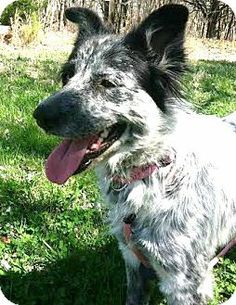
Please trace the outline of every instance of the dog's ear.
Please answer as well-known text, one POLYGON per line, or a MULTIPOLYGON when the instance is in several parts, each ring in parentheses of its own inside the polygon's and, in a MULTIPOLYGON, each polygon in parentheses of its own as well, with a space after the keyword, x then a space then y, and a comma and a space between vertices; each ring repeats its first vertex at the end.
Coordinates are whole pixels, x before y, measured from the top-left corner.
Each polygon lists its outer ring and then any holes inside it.
POLYGON ((66 9, 65 14, 66 18, 72 22, 78 24, 79 28, 79 33, 78 40, 81 42, 93 35, 100 34, 108 33, 109 32, 105 25, 103 23, 99 16, 91 10, 86 8, 78 7, 73 7, 66 9))
POLYGON ((166 111, 166 98, 171 95, 180 96, 182 92, 179 89, 180 82, 178 77, 187 69, 183 45, 183 41, 185 28, 188 17, 188 11, 185 6, 172 4, 174 5, 166 5, 151 13, 138 27, 134 29, 125 36, 124 41, 125 45, 131 50, 132 54, 138 55, 139 61, 139 65, 136 67, 139 72, 139 81, 144 90, 146 90, 162 111, 166 111))
POLYGON ((188 20, 188 9, 182 5, 173 4, 163 6, 157 10, 153 11, 137 28, 128 33, 125 39, 126 44, 132 49, 136 51, 153 53, 152 55, 156 54, 160 58, 162 57, 165 51, 169 46, 178 42, 182 43, 183 41, 184 32, 187 20, 188 20))

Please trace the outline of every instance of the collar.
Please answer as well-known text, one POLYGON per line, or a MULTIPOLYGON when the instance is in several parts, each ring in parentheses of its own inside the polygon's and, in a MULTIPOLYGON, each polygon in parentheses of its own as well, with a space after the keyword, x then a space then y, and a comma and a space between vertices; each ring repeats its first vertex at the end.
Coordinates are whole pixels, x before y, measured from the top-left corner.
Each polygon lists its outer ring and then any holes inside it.
POLYGON ((130 176, 129 178, 125 178, 121 176, 117 175, 113 176, 112 179, 112 184, 114 188, 120 189, 125 186, 137 181, 142 180, 150 176, 156 171, 160 169, 162 167, 164 167, 168 165, 174 161, 169 157, 171 156, 167 156, 160 161, 159 164, 153 164, 155 163, 139 166, 141 167, 133 167, 131 171, 130 176))
POLYGON ((127 185, 139 180, 142 180, 152 175, 153 172, 159 168, 158 165, 154 164, 148 164, 150 165, 146 165, 139 167, 135 167, 131 170, 130 177, 128 178, 124 178, 118 175, 117 175, 112 178, 112 182, 116 184, 123 185, 127 185))

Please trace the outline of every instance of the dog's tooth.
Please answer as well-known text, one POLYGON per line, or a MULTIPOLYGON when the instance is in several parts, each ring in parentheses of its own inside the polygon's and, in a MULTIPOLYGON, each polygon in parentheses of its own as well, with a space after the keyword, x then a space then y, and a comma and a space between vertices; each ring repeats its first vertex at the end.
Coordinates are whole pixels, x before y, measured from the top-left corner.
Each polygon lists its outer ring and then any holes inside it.
POLYGON ((98 148, 98 147, 97 143, 93 143, 90 148, 91 151, 97 150, 98 148))
POLYGON ((93 143, 90 148, 91 151, 98 150, 99 149, 102 142, 103 142, 103 138, 99 137, 99 138, 96 143, 93 143))
POLYGON ((109 133, 109 132, 106 128, 101 134, 101 136, 104 140, 104 138, 108 137, 109 133))

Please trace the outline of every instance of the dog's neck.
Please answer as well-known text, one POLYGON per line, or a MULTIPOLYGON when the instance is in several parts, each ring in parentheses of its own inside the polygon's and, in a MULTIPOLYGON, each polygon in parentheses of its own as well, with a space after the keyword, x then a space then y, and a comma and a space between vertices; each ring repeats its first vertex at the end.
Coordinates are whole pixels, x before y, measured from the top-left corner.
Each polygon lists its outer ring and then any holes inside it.
POLYGON ((154 171, 158 170, 159 166, 156 164, 148 164, 143 166, 137 167, 135 167, 130 170, 130 173, 129 178, 123 177, 119 175, 115 175, 112 177, 112 181, 115 183, 123 185, 132 183, 139 180, 142 180, 150 176, 151 176, 154 171))
POLYGON ((143 180, 146 178, 151 177, 153 173, 158 171, 159 169, 168 165, 174 160, 168 154, 167 156, 158 162, 152 163, 148 163, 140 166, 136 166, 129 168, 129 170, 124 174, 120 173, 120 174, 116 173, 112 174, 107 174, 107 177, 111 182, 113 186, 117 186, 119 188, 132 184, 134 182, 143 180))

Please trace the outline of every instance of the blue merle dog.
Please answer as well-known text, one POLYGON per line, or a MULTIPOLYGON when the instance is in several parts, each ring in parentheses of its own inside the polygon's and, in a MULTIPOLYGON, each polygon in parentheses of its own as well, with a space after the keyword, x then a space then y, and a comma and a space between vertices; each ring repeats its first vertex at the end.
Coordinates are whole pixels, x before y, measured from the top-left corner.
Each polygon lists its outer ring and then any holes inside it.
POLYGON ((108 207, 111 230, 117 238, 125 261, 127 273, 127 294, 126 305, 148 305, 150 297, 147 288, 149 281, 159 279, 159 288, 166 298, 169 305, 203 305, 212 297, 212 279, 209 264, 219 249, 236 236, 236 140, 233 122, 227 123, 215 117, 196 114, 184 101, 180 91, 180 77, 187 68, 183 46, 184 33, 189 11, 183 5, 166 5, 153 12, 137 26, 125 35, 115 35, 92 10, 81 8, 71 8, 66 11, 66 17, 79 25, 79 33, 72 52, 62 70, 63 88, 39 104, 34 113, 37 123, 48 133, 64 138, 63 142, 50 154, 46 164, 46 174, 49 180, 58 184, 63 184, 73 175, 95 166, 108 207))

